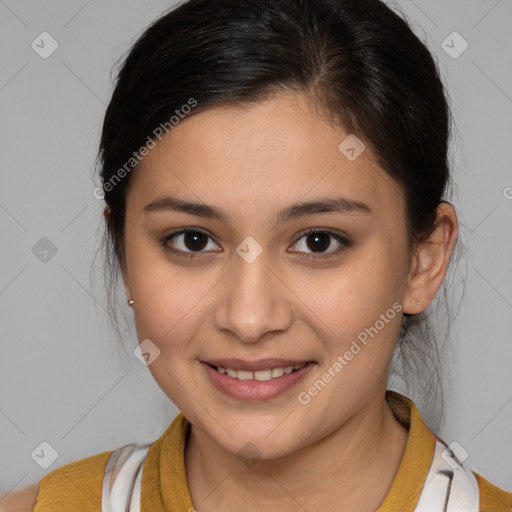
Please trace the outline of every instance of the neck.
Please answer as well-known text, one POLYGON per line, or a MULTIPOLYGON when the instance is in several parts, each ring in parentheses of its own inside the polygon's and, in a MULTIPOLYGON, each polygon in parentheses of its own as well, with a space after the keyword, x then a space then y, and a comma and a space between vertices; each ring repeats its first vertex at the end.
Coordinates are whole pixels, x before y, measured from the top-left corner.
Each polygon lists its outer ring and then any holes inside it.
POLYGON ((271 460, 261 460, 252 466, 244 466, 237 457, 225 451, 206 435, 192 428, 185 453, 185 463, 188 484, 195 507, 201 512, 209 512, 223 508, 231 510, 260 511, 265 505, 284 511, 311 510, 338 511, 342 510, 375 511, 383 500, 397 471, 405 449, 408 431, 398 423, 384 397, 384 393, 380 393, 347 422, 324 438, 285 457, 271 460))

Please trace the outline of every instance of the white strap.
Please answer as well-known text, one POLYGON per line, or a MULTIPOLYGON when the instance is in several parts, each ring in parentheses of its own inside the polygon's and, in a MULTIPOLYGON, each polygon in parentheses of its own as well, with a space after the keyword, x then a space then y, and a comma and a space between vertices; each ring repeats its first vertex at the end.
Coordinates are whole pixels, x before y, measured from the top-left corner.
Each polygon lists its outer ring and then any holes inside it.
POLYGON ((479 490, 477 481, 472 471, 464 466, 457 458, 450 448, 437 439, 432 463, 416 508, 414 512, 479 512, 479 490))
POLYGON ((144 463, 141 463, 139 469, 139 470, 136 476, 133 489, 132 497, 129 510, 131 512, 140 512, 141 494, 142 476, 144 463))
POLYGON ((110 456, 105 469, 102 486, 102 512, 140 512, 141 485, 143 468, 150 445, 128 444, 113 451, 110 456), (117 473, 112 489, 110 489, 112 474, 117 473))

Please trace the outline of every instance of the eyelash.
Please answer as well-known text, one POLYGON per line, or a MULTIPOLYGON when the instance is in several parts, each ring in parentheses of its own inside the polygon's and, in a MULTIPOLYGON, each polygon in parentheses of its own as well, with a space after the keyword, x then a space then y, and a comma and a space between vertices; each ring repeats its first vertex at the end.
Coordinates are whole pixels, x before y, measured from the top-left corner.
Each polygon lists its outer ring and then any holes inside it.
MULTIPOLYGON (((352 246, 352 244, 349 240, 335 232, 327 229, 312 228, 302 233, 293 245, 296 245, 301 239, 313 234, 328 234, 341 244, 339 248, 326 253, 301 253, 301 257, 308 259, 318 260, 332 257, 337 255, 346 249, 352 246)), ((190 233, 200 233, 213 240, 213 238, 200 228, 188 228, 169 234, 159 242, 165 251, 174 255, 188 259, 198 258, 205 253, 199 252, 187 252, 177 249, 172 248, 168 243, 169 240, 179 235, 190 233)))

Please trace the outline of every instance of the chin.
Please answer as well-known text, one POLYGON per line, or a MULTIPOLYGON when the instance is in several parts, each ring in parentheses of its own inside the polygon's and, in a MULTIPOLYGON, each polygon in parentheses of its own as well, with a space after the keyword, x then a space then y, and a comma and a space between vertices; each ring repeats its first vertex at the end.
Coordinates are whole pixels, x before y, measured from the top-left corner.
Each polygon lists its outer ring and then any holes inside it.
POLYGON ((298 429, 297 436, 293 433, 295 426, 283 421, 286 415, 268 419, 258 424, 252 419, 232 421, 230 427, 225 430, 218 424, 209 433, 213 440, 226 451, 240 458, 243 463, 246 458, 251 463, 256 460, 273 460, 286 456, 298 449, 300 433, 304 434, 303 429, 298 429))

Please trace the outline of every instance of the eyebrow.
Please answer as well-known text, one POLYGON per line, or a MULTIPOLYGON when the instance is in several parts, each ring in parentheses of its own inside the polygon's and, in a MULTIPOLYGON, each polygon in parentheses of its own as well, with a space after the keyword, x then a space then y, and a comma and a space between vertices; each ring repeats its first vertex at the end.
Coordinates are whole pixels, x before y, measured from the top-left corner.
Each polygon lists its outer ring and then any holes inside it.
MULTIPOLYGON (((277 212, 274 223, 279 224, 308 215, 322 213, 336 213, 340 214, 349 213, 354 213, 371 214, 372 210, 368 205, 362 202, 341 197, 335 198, 322 198, 308 202, 297 202, 277 212)), ((180 199, 176 197, 167 195, 153 201, 144 207, 144 212, 167 211, 175 211, 182 212, 201 217, 218 220, 230 226, 229 217, 226 211, 220 208, 201 203, 180 199)))

